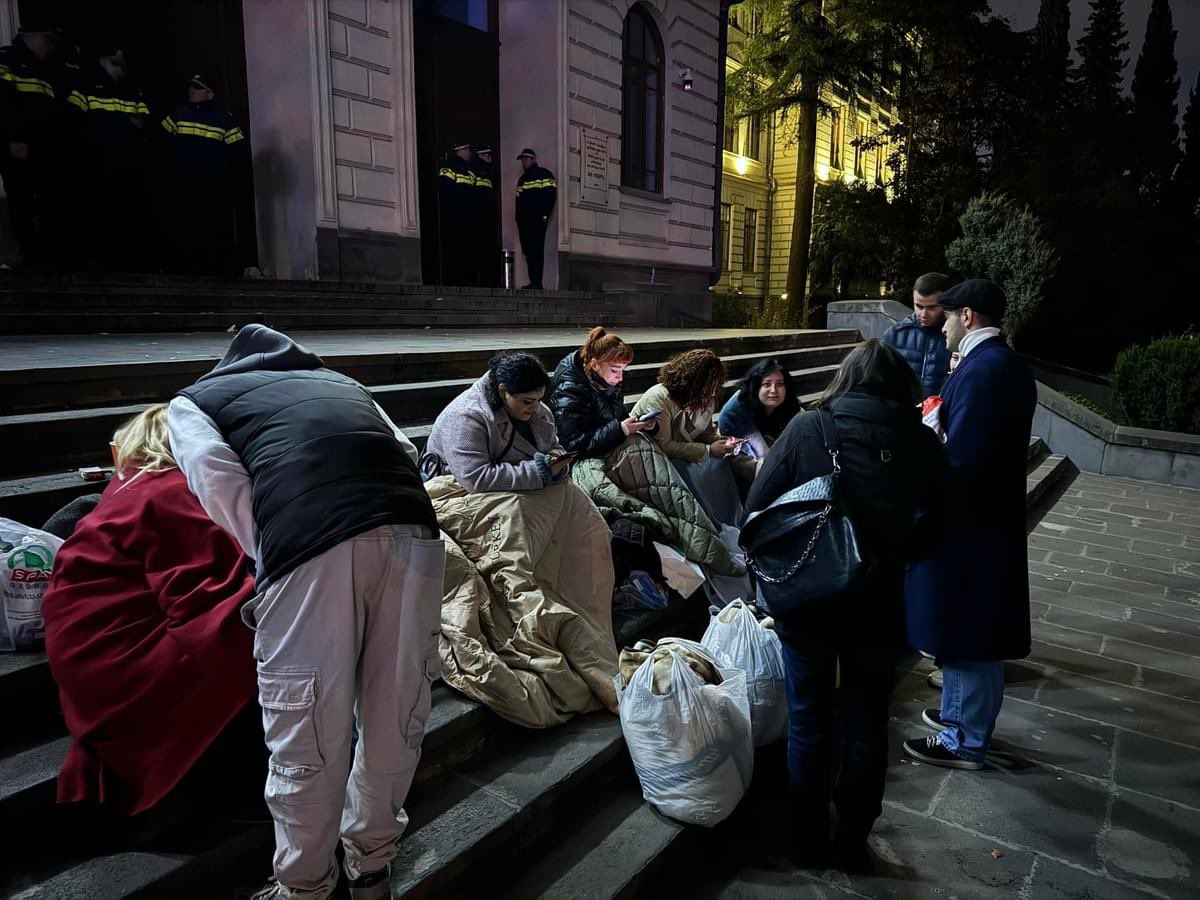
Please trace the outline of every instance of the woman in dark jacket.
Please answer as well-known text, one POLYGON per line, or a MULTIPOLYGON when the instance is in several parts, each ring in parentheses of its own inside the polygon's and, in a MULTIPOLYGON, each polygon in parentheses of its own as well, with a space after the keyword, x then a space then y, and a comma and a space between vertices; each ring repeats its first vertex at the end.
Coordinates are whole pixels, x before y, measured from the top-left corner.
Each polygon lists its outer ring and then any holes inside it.
POLYGON ((719 431, 724 436, 746 438, 755 459, 764 459, 770 446, 778 439, 789 422, 800 410, 800 402, 786 366, 777 359, 766 359, 758 362, 751 368, 739 390, 729 398, 719 414, 719 431))
POLYGON ((622 387, 624 371, 634 358, 633 348, 598 325, 589 332, 582 347, 563 358, 555 370, 550 406, 555 416, 559 438, 566 451, 577 453, 581 457, 603 457, 631 435, 643 430, 654 430, 654 421, 640 422, 626 415, 622 387))
MULTIPOLYGON (((939 440, 921 421, 917 406, 923 391, 902 357, 888 346, 871 339, 847 356, 817 406, 831 413, 840 446, 839 498, 872 569, 860 588, 825 607, 777 620, 777 627, 783 643, 789 710, 788 760, 791 810, 796 828, 796 849, 802 864, 859 870, 868 864, 866 840, 881 808, 887 762, 888 705, 895 665, 904 643, 904 567, 922 540, 934 540, 947 465, 939 440), (841 759, 836 788, 831 782, 833 756, 840 744, 841 759), (830 839, 830 796, 838 811, 837 831, 830 839), (840 692, 836 687, 840 665, 840 692)), ((770 451, 746 503, 751 512, 763 509, 788 490, 834 470, 822 435, 818 411, 796 416, 770 451)))

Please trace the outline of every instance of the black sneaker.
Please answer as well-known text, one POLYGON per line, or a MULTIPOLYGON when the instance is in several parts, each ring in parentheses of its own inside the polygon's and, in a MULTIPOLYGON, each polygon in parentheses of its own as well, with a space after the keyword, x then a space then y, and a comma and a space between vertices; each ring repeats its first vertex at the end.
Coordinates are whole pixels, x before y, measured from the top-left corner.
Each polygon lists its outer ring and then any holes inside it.
POLYGON ((944 731, 948 727, 942 723, 939 710, 931 708, 923 709, 921 718, 924 724, 936 732, 944 731))
POLYGON ((936 766, 955 769, 974 770, 979 770, 983 768, 983 763, 968 760, 951 751, 939 742, 937 735, 921 739, 913 739, 905 741, 903 745, 904 750, 907 755, 924 763, 936 766))
POLYGON ((943 689, 943 673, 941 668, 934 668, 927 677, 927 682, 929 686, 939 691, 943 689))
POLYGON ((361 876, 348 882, 350 900, 391 900, 390 879, 391 869, 390 865, 378 871, 361 876))

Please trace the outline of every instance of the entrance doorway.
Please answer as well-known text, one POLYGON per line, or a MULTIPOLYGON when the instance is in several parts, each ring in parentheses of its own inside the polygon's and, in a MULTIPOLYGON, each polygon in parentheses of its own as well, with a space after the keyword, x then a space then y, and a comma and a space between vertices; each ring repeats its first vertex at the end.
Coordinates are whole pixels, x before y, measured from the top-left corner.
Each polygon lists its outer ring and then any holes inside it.
MULTIPOLYGON (((439 202, 438 171, 452 142, 488 143, 499 153, 499 36, 497 0, 414 0, 415 85, 423 278, 426 284, 455 284, 460 280, 447 264, 454 256, 447 252, 447 242, 463 238, 450 232, 439 202)), ((500 260, 494 260, 495 271, 499 272, 500 260)))
MULTIPOLYGON (((249 108, 242 9, 241 0, 18 0, 20 17, 34 16, 52 22, 63 31, 68 44, 79 48, 80 74, 87 78, 95 67, 98 54, 104 47, 123 49, 150 109, 155 130, 162 118, 187 101, 187 83, 192 75, 202 73, 216 93, 218 103, 232 114, 253 148, 253 136, 249 130, 249 108)), ((253 191, 247 165, 246 184, 238 189, 244 200, 237 205, 237 258, 241 266, 257 266, 257 243, 254 214, 253 191)))

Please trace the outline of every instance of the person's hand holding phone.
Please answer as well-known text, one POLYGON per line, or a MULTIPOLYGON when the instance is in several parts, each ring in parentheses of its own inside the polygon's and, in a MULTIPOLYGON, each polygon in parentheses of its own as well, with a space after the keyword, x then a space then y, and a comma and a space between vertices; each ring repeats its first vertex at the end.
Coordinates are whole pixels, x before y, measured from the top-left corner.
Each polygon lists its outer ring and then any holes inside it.
POLYGON ((573 453, 562 453, 551 458, 550 467, 553 479, 557 479, 568 469, 577 456, 573 453))
POLYGON ((720 438, 709 445, 709 452, 712 457, 716 459, 722 459, 733 452, 738 443, 740 443, 739 439, 733 438, 720 438))
POLYGON ((632 416, 622 422, 622 431, 627 436, 638 433, 642 431, 653 427, 661 411, 653 411, 636 417, 632 416))

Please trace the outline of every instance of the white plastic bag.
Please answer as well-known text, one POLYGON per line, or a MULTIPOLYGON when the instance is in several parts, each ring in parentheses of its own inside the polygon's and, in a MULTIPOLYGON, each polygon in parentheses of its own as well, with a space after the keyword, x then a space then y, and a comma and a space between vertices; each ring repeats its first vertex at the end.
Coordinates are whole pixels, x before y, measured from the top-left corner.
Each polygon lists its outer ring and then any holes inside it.
POLYGON ((704 572, 699 565, 686 559, 681 552, 670 546, 654 541, 653 545, 659 556, 665 580, 670 587, 686 598, 696 591, 705 581, 704 572))
POLYGON ((43 595, 49 580, 55 557, 63 541, 56 536, 5 518, 0 517, 0 651, 29 648, 44 639, 45 631, 41 608, 43 595))
POLYGON ((662 813, 683 822, 711 827, 725 819, 736 807, 750 784, 753 770, 753 744, 745 677, 739 670, 724 668, 702 645, 676 638, 666 638, 635 672, 626 688, 616 679, 621 725, 646 800, 662 813), (721 676, 720 684, 707 684, 686 662, 679 648, 684 647, 709 661, 721 676), (654 690, 654 662, 658 653, 670 653, 669 682, 661 694, 654 690))
POLYGON ((773 629, 764 628, 749 608, 740 599, 732 602, 711 618, 701 642, 723 666, 739 669, 745 674, 755 746, 762 746, 782 738, 786 731, 788 711, 782 651, 779 637, 773 629))

